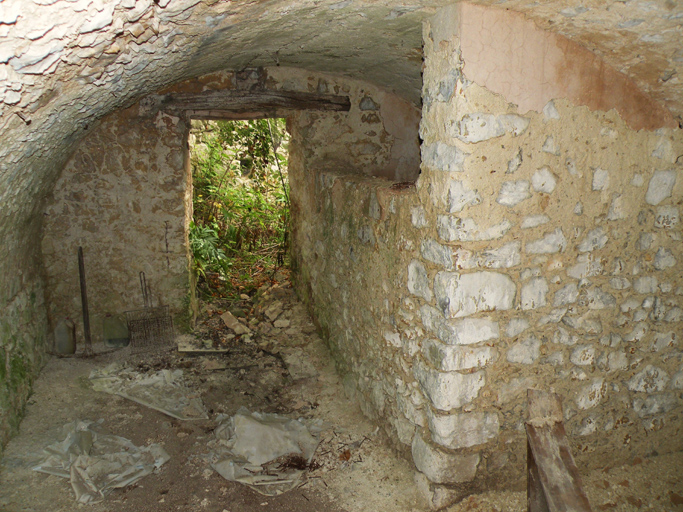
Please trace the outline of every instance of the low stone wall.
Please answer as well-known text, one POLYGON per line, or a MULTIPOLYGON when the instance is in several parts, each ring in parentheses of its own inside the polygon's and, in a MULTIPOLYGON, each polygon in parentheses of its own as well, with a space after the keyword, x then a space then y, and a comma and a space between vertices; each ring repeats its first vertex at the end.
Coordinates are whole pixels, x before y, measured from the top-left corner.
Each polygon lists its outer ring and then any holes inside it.
MULTIPOLYGON (((683 449, 680 418, 683 402, 683 353, 680 341, 683 301, 680 205, 683 194, 683 136, 680 129, 634 130, 614 110, 604 113, 560 99, 548 101, 541 112, 522 112, 508 100, 469 80, 460 52, 458 28, 462 18, 448 9, 425 26, 425 61, 422 122, 422 172, 414 188, 377 179, 367 179, 307 163, 305 150, 298 155, 292 180, 294 207, 294 254, 299 288, 326 336, 351 393, 415 461, 418 486, 433 507, 439 508, 483 487, 521 486, 525 480, 526 446, 524 430, 527 388, 550 389, 563 397, 566 424, 580 468, 587 469, 604 463, 605 458, 616 464, 641 456, 683 449)), ((306 117, 300 117, 293 137, 305 148, 306 117)))

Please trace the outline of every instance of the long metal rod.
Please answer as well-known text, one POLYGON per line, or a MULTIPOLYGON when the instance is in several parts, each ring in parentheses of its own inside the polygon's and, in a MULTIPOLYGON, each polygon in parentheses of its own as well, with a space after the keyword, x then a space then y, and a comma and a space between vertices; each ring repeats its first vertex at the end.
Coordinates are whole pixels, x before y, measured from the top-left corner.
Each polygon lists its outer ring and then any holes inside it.
POLYGON ((78 250, 78 256, 79 272, 81 296, 85 342, 85 355, 92 355, 92 342, 91 338, 89 314, 84 263, 83 250, 79 245, 78 250))

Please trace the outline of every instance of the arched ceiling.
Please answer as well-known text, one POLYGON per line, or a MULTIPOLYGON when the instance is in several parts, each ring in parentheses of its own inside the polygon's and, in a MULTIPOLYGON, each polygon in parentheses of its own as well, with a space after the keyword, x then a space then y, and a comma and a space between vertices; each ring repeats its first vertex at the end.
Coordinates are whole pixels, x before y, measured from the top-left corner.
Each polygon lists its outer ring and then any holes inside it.
MULTIPOLYGON (((218 70, 281 65, 342 74, 371 82, 420 103, 421 43, 421 21, 449 2, 439 0, 6 0, 0 3, 0 213, 4 217, 33 212, 25 200, 13 199, 22 190, 39 199, 49 192, 52 183, 73 145, 97 119, 146 95, 178 81, 218 70)), ((668 107, 680 122, 683 117, 683 2, 672 0, 586 0, 580 3, 572 0, 478 0, 497 9, 510 9, 524 13, 540 26, 577 41, 632 78, 641 89, 668 107)))

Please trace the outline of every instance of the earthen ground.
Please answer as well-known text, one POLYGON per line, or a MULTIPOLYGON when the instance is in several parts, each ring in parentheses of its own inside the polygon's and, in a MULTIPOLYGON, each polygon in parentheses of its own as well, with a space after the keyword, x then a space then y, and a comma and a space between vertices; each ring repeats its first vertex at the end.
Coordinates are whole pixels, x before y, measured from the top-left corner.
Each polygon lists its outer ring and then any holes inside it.
MULTIPOLYGON (((224 308, 219 304, 207 307, 197 330, 198 338, 211 339, 214 347, 227 349, 227 353, 198 355, 170 353, 134 357, 125 349, 88 358, 51 358, 37 381, 19 433, 7 446, 0 468, 0 512, 55 511, 127 512, 180 511, 224 512, 276 510, 281 511, 323 511, 335 512, 388 511, 415 512, 423 509, 414 487, 412 464, 392 450, 383 435, 344 394, 343 387, 326 348, 287 282, 266 292, 256 308, 246 300, 241 306, 246 315, 255 317, 276 300, 282 301, 287 328, 275 329, 261 317, 260 331, 250 342, 233 339, 219 317, 224 308), (217 413, 234 414, 242 405, 253 411, 281 413, 293 417, 321 418, 327 426, 315 457, 317 466, 299 488, 276 497, 266 497, 242 485, 223 480, 201 457, 212 434, 217 413), (42 448, 60 439, 62 425, 78 419, 103 420, 102 427, 112 433, 129 438, 137 445, 160 443, 172 457, 160 470, 131 486, 113 492, 103 502, 92 505, 77 505, 69 481, 30 470, 42 457, 42 448), (199 391, 209 412, 209 420, 181 421, 123 398, 93 391, 87 378, 91 370, 125 359, 142 372, 180 368, 193 388, 199 391), (288 371, 292 353, 301 355, 297 374, 288 371), (300 379, 302 367, 310 375, 300 379)), ((586 489, 594 510, 634 511, 653 510, 683 510, 683 458, 680 453, 637 460, 628 466, 611 467, 608 460, 602 469, 583 475, 586 489)), ((472 496, 449 508, 449 512, 479 511, 526 511, 525 492, 493 492, 472 496)))

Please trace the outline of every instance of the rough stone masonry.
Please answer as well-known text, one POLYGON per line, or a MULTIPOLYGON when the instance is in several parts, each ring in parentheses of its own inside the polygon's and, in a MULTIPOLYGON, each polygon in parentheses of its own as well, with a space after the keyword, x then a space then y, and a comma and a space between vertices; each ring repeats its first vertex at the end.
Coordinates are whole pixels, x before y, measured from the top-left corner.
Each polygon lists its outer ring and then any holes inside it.
POLYGON ((683 357, 680 339, 683 287, 680 281, 683 138, 679 124, 683 113, 681 8, 673 2, 657 0, 578 5, 570 0, 457 3, 443 1, 385 2, 217 2, 213 0, 4 0, 0 5, 0 305, 0 440, 4 443, 16 428, 57 319, 79 314, 73 252, 83 244, 91 255, 94 322, 138 304, 136 272, 146 270, 159 300, 171 305, 179 325, 190 326, 193 300, 187 240, 190 189, 186 153, 187 119, 163 113, 147 97, 165 90, 200 91, 252 87, 349 95, 353 106, 348 113, 287 112, 292 138, 291 162, 293 259, 298 289, 326 337, 348 390, 416 465, 416 483, 432 507, 439 508, 483 487, 519 485, 523 478, 525 391, 529 386, 551 389, 563 396, 567 423, 580 466, 588 467, 608 455, 613 461, 682 449, 683 357))

